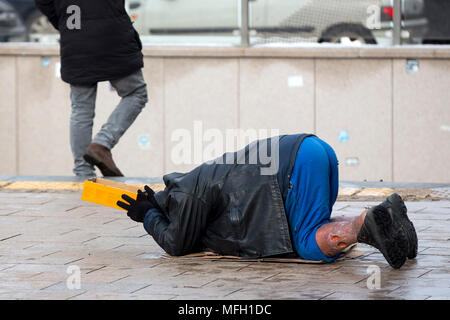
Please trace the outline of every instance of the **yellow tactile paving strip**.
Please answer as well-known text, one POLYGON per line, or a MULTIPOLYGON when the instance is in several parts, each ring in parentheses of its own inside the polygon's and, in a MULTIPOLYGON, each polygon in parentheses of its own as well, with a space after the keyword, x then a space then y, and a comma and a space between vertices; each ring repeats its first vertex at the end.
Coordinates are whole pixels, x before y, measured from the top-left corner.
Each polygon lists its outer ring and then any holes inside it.
POLYGON ((339 192, 338 199, 344 201, 362 201, 381 200, 385 198, 394 192, 399 194, 405 201, 419 201, 428 200, 426 201, 434 200, 449 199, 450 197, 449 191, 437 191, 429 189, 395 188, 397 189, 387 188, 340 188, 339 192))
POLYGON ((48 190, 63 191, 77 191, 82 189, 84 183, 72 182, 48 182, 26 181, 21 181, 19 182, 12 182, 1 188, 4 190, 26 190, 31 192, 34 191, 48 190))
POLYGON ((394 191, 394 189, 386 188, 380 189, 382 188, 367 188, 363 189, 358 192, 358 196, 382 196, 387 196, 393 193, 394 191))
POLYGON ((4 187, 10 184, 12 182, 4 181, 0 181, 0 188, 4 187))
MULTIPOLYGON (((450 197, 449 192, 438 192, 426 189, 402 189, 380 188, 368 188, 344 187, 339 189, 338 199, 343 201, 372 200, 377 200, 382 199, 394 192, 398 193, 406 200, 412 201, 423 200, 437 200, 450 197)), ((15 182, 7 181, 0 181, 0 191, 9 192, 81 192, 83 188, 83 182, 64 182, 42 181, 19 181, 15 182)), ((150 184, 150 187, 157 192, 164 189, 164 184, 150 184)), ((144 184, 129 184, 143 189, 144 184)))
POLYGON ((339 191, 339 196, 352 196, 356 194, 361 191, 361 188, 351 188, 347 187, 345 188, 340 188, 339 191))
MULTIPOLYGON (((81 191, 83 188, 83 182, 63 182, 41 181, 22 181, 14 182, 4 181, 0 181, 0 191, 4 190, 7 191, 15 191, 38 192, 47 192, 70 191, 81 191)), ((159 191, 164 189, 164 184, 151 184, 150 186, 154 191, 159 191)), ((145 184, 129 184, 135 186, 143 189, 145 184)))

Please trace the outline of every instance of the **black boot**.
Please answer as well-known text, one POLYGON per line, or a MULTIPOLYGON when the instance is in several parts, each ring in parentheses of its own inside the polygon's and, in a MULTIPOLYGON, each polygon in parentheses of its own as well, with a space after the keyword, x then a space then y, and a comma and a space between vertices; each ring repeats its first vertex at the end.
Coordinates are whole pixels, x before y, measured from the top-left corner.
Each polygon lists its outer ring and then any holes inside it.
POLYGON ((418 248, 418 240, 417 236, 416 231, 413 224, 409 219, 407 215, 407 209, 402 198, 398 194, 394 193, 387 198, 381 205, 387 209, 393 219, 398 221, 402 227, 407 237, 408 241, 408 247, 407 256, 409 259, 413 259, 417 256, 418 248))
POLYGON ((358 242, 366 243, 376 248, 380 251, 391 266, 396 269, 400 268, 405 262, 407 258, 408 242, 407 237, 401 225, 397 220, 392 218, 390 214, 385 207, 381 205, 376 206, 371 208, 366 215, 365 219, 357 238, 358 242))

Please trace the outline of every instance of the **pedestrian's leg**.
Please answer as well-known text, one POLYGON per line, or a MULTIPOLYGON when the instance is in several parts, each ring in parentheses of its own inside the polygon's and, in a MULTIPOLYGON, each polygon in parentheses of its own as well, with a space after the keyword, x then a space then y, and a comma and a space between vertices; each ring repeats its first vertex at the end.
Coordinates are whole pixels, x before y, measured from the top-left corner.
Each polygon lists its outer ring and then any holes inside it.
POLYGON ((147 91, 147 87, 141 70, 140 70, 122 79, 111 81, 112 86, 116 89, 118 94, 122 98, 119 104, 112 113, 97 135, 93 138, 93 143, 99 144, 110 150, 116 145, 122 136, 135 120, 145 106, 148 101, 147 91))
POLYGON ((92 139, 92 133, 93 121, 95 114, 95 104, 97 89, 97 85, 91 86, 77 86, 71 85, 71 93, 72 111, 70 119, 70 139, 71 147, 74 159, 74 165, 73 172, 78 176, 95 176, 95 168, 84 160, 83 156, 92 139))

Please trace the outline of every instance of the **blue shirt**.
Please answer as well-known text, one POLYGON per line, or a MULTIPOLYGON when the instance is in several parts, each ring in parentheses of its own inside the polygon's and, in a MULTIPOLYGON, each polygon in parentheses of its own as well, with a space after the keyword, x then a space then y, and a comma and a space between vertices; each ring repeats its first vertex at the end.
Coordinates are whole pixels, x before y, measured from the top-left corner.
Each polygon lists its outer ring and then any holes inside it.
POLYGON ((332 208, 336 200, 338 192, 338 163, 336 155, 333 149, 324 141, 316 137, 308 137, 303 142, 298 151, 295 163, 290 180, 290 187, 285 204, 286 212, 293 240, 294 247, 301 258, 309 260, 332 262, 340 256, 330 257, 326 257, 322 252, 318 246, 315 238, 315 234, 318 228, 325 224, 330 222, 332 208))

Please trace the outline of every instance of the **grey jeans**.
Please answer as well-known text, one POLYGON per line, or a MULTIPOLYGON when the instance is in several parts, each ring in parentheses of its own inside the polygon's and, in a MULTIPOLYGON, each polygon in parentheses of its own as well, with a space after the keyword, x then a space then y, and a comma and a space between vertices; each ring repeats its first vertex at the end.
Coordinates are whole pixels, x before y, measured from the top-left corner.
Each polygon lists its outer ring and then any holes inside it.
POLYGON ((73 172, 78 176, 95 176, 95 169, 82 158, 86 150, 91 142, 99 144, 111 149, 114 147, 122 136, 135 120, 145 106, 148 101, 147 88, 145 81, 143 77, 142 70, 138 71, 130 75, 120 79, 110 81, 112 86, 114 87, 121 98, 120 102, 96 136, 92 140, 92 132, 95 113, 95 104, 97 93, 97 84, 90 86, 79 86, 71 85, 71 93, 72 111, 70 121, 70 139, 71 147, 74 159, 74 165, 73 172))

